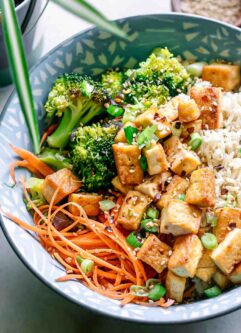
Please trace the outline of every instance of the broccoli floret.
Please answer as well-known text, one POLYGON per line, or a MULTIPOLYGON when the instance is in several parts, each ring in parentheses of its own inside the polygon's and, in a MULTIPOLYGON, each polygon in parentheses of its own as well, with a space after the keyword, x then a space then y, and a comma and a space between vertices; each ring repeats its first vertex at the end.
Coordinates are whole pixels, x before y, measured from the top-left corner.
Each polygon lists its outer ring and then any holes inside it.
POLYGON ((115 165, 112 148, 112 144, 114 143, 114 138, 117 132, 118 127, 114 125, 107 126, 105 127, 100 124, 93 124, 95 125, 79 127, 76 131, 75 136, 71 145, 72 148, 71 155, 74 171, 78 174, 82 181, 84 190, 88 192, 93 192, 103 188, 109 188, 111 181, 116 174, 115 165))
POLYGON ((66 157, 67 153, 59 151, 58 149, 49 148, 45 148, 41 153, 38 158, 47 164, 55 170, 59 170, 65 168, 71 169, 73 168, 70 158, 66 157))
MULTIPOLYGON (((46 203, 46 201, 43 195, 42 194, 43 179, 35 178, 36 177, 31 177, 27 180, 26 185, 26 187, 30 193, 31 197, 31 199, 36 206, 38 207, 46 203)), ((26 206, 28 210, 32 210, 32 208, 29 203, 26 203, 26 206)))
POLYGON ((123 72, 122 72, 115 70, 108 70, 107 72, 102 75, 101 83, 103 87, 107 93, 110 98, 115 98, 120 91, 121 91, 124 78, 123 72))
POLYGON ((138 69, 130 69, 124 74, 129 78, 123 85, 125 89, 122 90, 125 96, 125 101, 132 104, 136 104, 138 102, 143 104, 143 109, 145 109, 152 104, 160 105, 165 103, 170 97, 175 96, 182 92, 186 92, 187 89, 190 82, 190 78, 185 68, 178 59, 173 56, 166 48, 162 49, 155 49, 146 61, 140 63, 138 69))
POLYGON ((103 113, 106 109, 102 106, 106 102, 106 97, 100 83, 94 82, 91 78, 75 73, 64 74, 56 80, 49 94, 48 99, 45 105, 48 117, 56 116, 61 118, 58 127, 53 134, 48 137, 47 141, 49 146, 55 148, 62 148, 66 146, 72 131, 76 127, 80 126, 80 123, 85 124, 89 122, 94 117, 103 113))

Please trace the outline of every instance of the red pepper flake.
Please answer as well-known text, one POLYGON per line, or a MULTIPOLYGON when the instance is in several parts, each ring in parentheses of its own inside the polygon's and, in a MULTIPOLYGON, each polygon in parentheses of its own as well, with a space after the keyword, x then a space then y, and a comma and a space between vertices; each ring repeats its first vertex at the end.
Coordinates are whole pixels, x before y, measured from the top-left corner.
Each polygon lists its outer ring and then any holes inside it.
POLYGON ((221 191, 221 195, 224 195, 228 193, 228 190, 224 188, 222 188, 221 191))

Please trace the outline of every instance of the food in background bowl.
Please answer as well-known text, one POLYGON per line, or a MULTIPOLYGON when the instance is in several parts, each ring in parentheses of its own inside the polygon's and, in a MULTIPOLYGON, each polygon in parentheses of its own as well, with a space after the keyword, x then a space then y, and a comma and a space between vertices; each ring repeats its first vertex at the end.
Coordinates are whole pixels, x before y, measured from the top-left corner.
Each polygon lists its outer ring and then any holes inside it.
POLYGON ((240 67, 231 63, 215 62, 209 64, 184 62, 178 57, 174 57, 167 48, 157 48, 134 69, 121 70, 109 69, 98 81, 89 76, 73 73, 61 75, 55 82, 49 94, 45 107, 50 124, 42 138, 42 148, 39 156, 34 156, 31 152, 12 146, 22 160, 11 164, 11 175, 15 181, 14 168, 18 166, 27 168, 34 176, 26 180, 22 179, 27 209, 33 214, 34 225, 29 225, 5 211, 7 216, 25 229, 36 232, 42 245, 66 270, 66 275, 59 277, 56 281, 80 280, 91 289, 105 296, 122 301, 121 305, 129 303, 155 306, 168 307, 176 303, 188 302, 205 297, 211 298, 220 294, 232 284, 240 283, 241 247, 241 205, 240 180, 241 176, 240 113, 229 107, 241 94, 232 92, 240 88, 240 67))

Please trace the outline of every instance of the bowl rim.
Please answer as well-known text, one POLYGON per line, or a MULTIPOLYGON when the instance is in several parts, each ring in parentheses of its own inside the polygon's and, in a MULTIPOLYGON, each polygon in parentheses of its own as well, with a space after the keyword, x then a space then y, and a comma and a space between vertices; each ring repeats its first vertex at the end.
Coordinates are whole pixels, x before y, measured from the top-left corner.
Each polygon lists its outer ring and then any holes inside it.
MULTIPOLYGON (((169 320, 162 322, 154 321, 148 321, 137 318, 121 317, 116 314, 110 313, 101 308, 97 309, 88 304, 82 304, 72 298, 48 282, 38 271, 31 267, 27 260, 20 252, 12 241, 3 221, 3 215, 0 210, 0 226, 8 242, 13 250, 21 261, 29 270, 36 277, 50 289, 68 301, 77 305, 84 307, 93 312, 96 313, 120 320, 148 325, 171 325, 193 323, 199 322, 222 316, 230 313, 241 308, 241 302, 226 309, 221 310, 214 314, 213 313, 202 315, 202 318, 193 318, 173 320, 169 320)), ((128 16, 115 20, 112 22, 121 23, 129 18, 134 20, 141 17, 145 17, 176 16, 193 18, 205 21, 209 21, 237 31, 241 34, 241 29, 227 23, 217 20, 195 15, 177 12, 166 12, 168 13, 152 14, 148 14, 128 16)), ((91 31, 99 29, 92 25, 91 27, 84 29, 61 42, 39 59, 35 65, 29 70, 29 74, 33 73, 37 67, 41 65, 51 54, 56 52, 58 48, 71 42, 75 38, 91 31)), ((14 96, 17 95, 14 87, 8 98, 0 115, 0 124, 14 96)), ((214 299, 218 300, 218 297, 214 299)))

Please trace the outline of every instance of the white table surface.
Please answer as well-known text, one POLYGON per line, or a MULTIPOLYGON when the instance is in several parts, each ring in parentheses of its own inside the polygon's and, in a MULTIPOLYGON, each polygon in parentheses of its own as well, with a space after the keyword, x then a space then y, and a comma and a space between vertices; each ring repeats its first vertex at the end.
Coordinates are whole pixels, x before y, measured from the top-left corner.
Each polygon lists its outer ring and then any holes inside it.
MULTIPOLYGON (((50 333, 70 333, 75 332, 86 333, 96 333, 101 332, 110 333, 117 333, 121 332, 130 333, 149 333, 159 331, 163 333, 169 332, 174 333, 212 333, 237 333, 241 332, 241 310, 219 318, 199 323, 185 325, 163 326, 142 325, 120 321, 97 315, 66 300, 48 288, 28 271, 18 258, 10 247, 0 229, 0 333, 50 333)), ((44 20, 44 33, 45 41, 43 54, 71 35, 89 26, 87 24, 72 15, 67 13, 54 4, 50 3, 42 19, 44 20), (68 20, 69 24, 62 24, 68 20)), ((118 1, 114 0, 92 0, 91 2, 104 12, 111 19, 140 14, 165 12, 170 11, 170 0, 122 0, 118 1)), ((7 98, 13 88, 9 87, 0 90, 0 112, 4 105, 7 98)))

